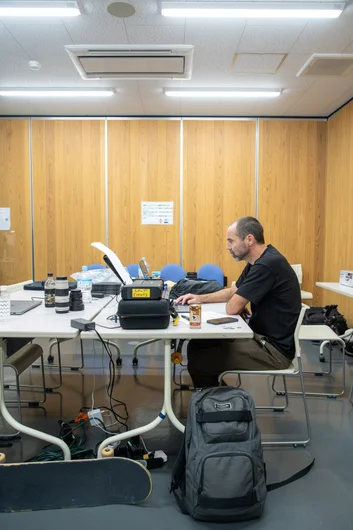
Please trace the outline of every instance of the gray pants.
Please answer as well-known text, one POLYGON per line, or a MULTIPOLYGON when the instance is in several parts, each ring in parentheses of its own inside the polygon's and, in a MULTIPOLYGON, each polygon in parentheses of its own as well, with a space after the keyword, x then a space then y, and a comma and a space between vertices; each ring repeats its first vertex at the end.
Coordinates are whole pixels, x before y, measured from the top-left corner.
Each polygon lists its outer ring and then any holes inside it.
POLYGON ((188 370, 193 381, 195 388, 201 388, 218 386, 218 377, 220 373, 229 370, 260 370, 273 369, 277 370, 289 368, 291 360, 286 357, 268 342, 262 343, 263 336, 255 333, 253 339, 219 340, 194 340, 190 341, 187 351, 188 355, 188 370))

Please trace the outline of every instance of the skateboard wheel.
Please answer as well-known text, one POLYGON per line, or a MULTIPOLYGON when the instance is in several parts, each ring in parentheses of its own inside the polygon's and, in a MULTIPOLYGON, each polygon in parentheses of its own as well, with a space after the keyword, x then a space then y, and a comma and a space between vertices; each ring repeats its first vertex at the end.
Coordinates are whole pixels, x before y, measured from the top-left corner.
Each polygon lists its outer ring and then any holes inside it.
POLYGON ((113 447, 107 446, 102 451, 102 455, 105 459, 105 457, 110 457, 114 456, 114 451, 113 447))
POLYGON ((5 463, 6 457, 7 456, 3 453, 0 453, 0 464, 3 463, 5 463))

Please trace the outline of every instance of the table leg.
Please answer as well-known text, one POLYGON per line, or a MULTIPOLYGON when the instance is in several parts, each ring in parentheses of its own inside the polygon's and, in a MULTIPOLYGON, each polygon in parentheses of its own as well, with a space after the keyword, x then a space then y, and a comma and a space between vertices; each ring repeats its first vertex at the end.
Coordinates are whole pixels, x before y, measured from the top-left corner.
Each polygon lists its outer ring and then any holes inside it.
POLYGON ((164 404, 166 409, 166 413, 170 420, 173 424, 179 431, 184 432, 185 426, 179 421, 175 415, 172 407, 171 398, 172 393, 171 388, 171 340, 165 340, 165 358, 164 377, 164 404))
POLYGON ((105 447, 113 443, 139 435, 149 431, 156 427, 167 415, 175 427, 182 432, 184 432, 185 428, 183 424, 177 419, 172 408, 171 401, 171 340, 167 339, 165 342, 165 356, 164 360, 165 364, 164 369, 164 404, 162 409, 158 416, 153 421, 146 425, 126 432, 117 434, 106 439, 99 446, 97 453, 97 458, 102 458, 102 452, 105 447))
POLYGON ((3 417, 8 424, 20 432, 58 446, 63 450, 65 460, 71 460, 71 456, 70 449, 64 441, 58 438, 34 429, 23 425, 13 418, 7 409, 4 397, 4 369, 3 362, 6 357, 6 344, 4 339, 0 338, 0 411, 3 417))

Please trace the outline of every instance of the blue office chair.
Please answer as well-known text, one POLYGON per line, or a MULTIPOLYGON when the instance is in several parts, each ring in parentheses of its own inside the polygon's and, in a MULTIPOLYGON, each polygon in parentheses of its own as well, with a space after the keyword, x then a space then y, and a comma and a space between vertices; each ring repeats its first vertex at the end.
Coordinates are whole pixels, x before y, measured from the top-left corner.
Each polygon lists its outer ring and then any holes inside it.
POLYGON ((104 265, 100 264, 90 264, 92 265, 88 265, 88 270, 105 269, 106 267, 104 265))
POLYGON ((205 264, 201 266, 197 272, 197 277, 201 279, 210 280, 215 280, 219 282, 222 287, 224 287, 224 275, 222 270, 219 266, 212 264, 205 264))
POLYGON ((175 282, 176 282, 186 277, 186 273, 184 269, 180 265, 174 264, 168 264, 162 268, 160 272, 160 276, 164 281, 168 281, 169 280, 175 282))
POLYGON ((138 278, 138 264, 129 264, 131 265, 127 265, 126 268, 128 272, 132 278, 138 278))

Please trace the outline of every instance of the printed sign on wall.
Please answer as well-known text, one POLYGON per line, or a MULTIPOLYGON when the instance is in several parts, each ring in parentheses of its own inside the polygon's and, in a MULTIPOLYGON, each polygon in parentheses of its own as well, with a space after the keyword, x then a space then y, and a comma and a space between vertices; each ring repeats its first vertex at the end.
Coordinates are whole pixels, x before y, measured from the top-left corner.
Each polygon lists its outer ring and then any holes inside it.
POLYGON ((173 201, 169 202, 147 202, 141 201, 141 225, 173 225, 173 201))

